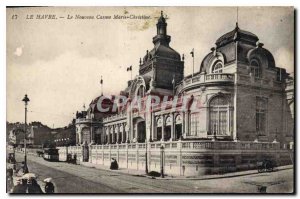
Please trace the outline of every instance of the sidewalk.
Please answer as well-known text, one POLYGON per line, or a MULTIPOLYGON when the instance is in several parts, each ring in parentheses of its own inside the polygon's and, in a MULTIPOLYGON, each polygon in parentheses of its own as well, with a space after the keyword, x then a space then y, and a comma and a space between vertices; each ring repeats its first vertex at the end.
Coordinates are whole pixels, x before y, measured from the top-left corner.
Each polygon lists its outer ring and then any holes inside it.
MULTIPOLYGON (((189 176, 191 177, 177 176, 171 177, 165 176, 165 178, 161 178, 161 177, 155 179, 164 180, 205 180, 216 179, 227 178, 243 176, 249 175, 258 174, 258 171, 256 170, 246 170, 248 171, 230 172, 232 173, 220 174, 209 175, 197 176, 189 176)), ((287 166, 283 166, 277 167, 275 171, 274 172, 282 170, 293 169, 293 165, 285 165, 287 166)))
MULTIPOLYGON (((145 173, 145 171, 139 170, 130 169, 120 168, 117 170, 111 170, 109 167, 109 166, 102 165, 90 163, 91 162, 81 162, 80 165, 87 167, 98 169, 107 170, 112 172, 124 174, 138 176, 146 176, 145 173)), ((149 177, 148 175, 147 177, 149 177)))
MULTIPOLYGON (((187 176, 189 177, 183 176, 171 176, 165 175, 164 179, 160 177, 155 177, 149 176, 145 174, 145 171, 140 170, 126 169, 122 168, 118 170, 110 170, 108 166, 100 165, 93 164, 88 162, 81 162, 81 165, 84 166, 92 168, 99 169, 108 170, 112 172, 138 176, 145 177, 153 179, 162 180, 205 180, 214 179, 227 178, 243 176, 249 175, 258 174, 258 170, 250 170, 244 171, 234 172, 223 174, 206 175, 200 176, 187 176)), ((281 166, 276 168, 274 172, 281 170, 293 169, 293 165, 284 165, 286 166, 281 166)))

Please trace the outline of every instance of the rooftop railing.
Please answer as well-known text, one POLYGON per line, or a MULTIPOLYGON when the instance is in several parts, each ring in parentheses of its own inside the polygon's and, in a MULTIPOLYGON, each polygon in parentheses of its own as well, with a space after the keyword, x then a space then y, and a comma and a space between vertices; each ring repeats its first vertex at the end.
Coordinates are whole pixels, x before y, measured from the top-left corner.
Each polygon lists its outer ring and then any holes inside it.
POLYGON ((104 118, 103 121, 104 122, 114 121, 115 120, 122 119, 126 118, 126 113, 120 113, 122 114, 118 114, 104 118))
POLYGON ((224 73, 214 73, 212 74, 200 74, 194 77, 183 80, 182 84, 183 88, 190 85, 197 84, 201 84, 216 82, 234 82, 234 74, 224 73))
MULTIPOLYGON (((135 150, 139 150, 143 149, 144 150, 147 148, 151 150, 160 150, 163 145, 165 150, 173 150, 177 149, 186 150, 239 150, 237 151, 246 150, 275 150, 280 149, 280 143, 276 142, 265 142, 243 141, 236 141, 238 142, 230 141, 215 141, 209 140, 191 141, 187 141, 179 141, 159 142, 139 143, 125 143, 117 144, 95 145, 91 145, 91 150, 118 150, 122 149, 135 150)), ((81 146, 72 146, 67 149, 69 153, 81 152, 82 149, 81 146)), ((61 151, 61 152, 65 151, 65 147, 58 147, 61 151)))

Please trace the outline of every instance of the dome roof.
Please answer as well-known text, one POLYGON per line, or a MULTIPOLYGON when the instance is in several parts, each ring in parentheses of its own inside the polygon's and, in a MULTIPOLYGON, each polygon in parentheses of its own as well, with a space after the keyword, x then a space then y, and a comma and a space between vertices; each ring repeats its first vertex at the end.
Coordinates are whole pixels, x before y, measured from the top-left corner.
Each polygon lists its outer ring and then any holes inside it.
POLYGON ((221 36, 216 42, 217 48, 225 45, 233 41, 237 40, 239 41, 243 41, 250 44, 255 45, 256 45, 256 43, 259 39, 256 35, 250 32, 243 30, 238 27, 238 25, 237 23, 235 29, 221 36))
POLYGON ((115 96, 105 96, 101 95, 103 96, 99 96, 92 100, 90 104, 89 105, 89 109, 90 109, 92 113, 107 113, 112 114, 110 113, 115 113, 118 111, 113 109, 114 104, 115 96), (101 101, 101 106, 103 110, 108 109, 108 111, 103 111, 99 110, 100 106, 98 106, 99 101, 101 101))
POLYGON ((249 64, 251 60, 255 58, 259 61, 261 66, 268 68, 275 68, 275 61, 273 56, 267 49, 263 48, 263 44, 258 42, 258 37, 254 34, 250 32, 241 30, 237 25, 235 29, 221 36, 216 42, 216 48, 211 48, 212 52, 209 52, 203 59, 200 66, 200 72, 204 72, 209 73, 212 66, 216 61, 221 60, 224 65, 231 63, 237 59, 241 62, 249 64), (242 42, 232 43, 236 41, 240 41, 242 42))
POLYGON ((161 57, 173 59, 178 60, 180 60, 180 54, 170 47, 169 46, 161 45, 157 45, 159 46, 155 46, 147 55, 147 52, 143 59, 146 61, 149 59, 151 59, 156 56, 161 57))
POLYGON ((275 60, 271 52, 264 48, 260 47, 259 48, 255 48, 248 51, 247 56, 248 61, 250 62, 250 60, 254 58, 259 60, 261 64, 267 68, 275 68, 275 60))
POLYGON ((214 57, 212 52, 211 52, 205 56, 201 63, 200 68, 200 72, 208 72, 209 70, 210 64, 210 60, 214 57))

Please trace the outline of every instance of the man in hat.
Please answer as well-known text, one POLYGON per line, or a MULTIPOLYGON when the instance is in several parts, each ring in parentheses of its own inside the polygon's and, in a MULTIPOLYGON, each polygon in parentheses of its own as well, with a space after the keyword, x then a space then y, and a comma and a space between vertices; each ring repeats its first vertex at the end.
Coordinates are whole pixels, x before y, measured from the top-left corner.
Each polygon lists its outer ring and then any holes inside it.
POLYGON ((13 193, 26 193, 27 187, 27 181, 26 179, 18 178, 16 180, 16 185, 13 187, 12 192, 13 193))
POLYGON ((29 178, 27 181, 28 193, 43 193, 42 189, 41 188, 37 182, 35 178, 29 178))
POLYGON ((54 193, 55 187, 54 189, 54 184, 50 181, 52 181, 52 178, 46 178, 45 180, 44 178, 45 186, 45 193, 54 193))

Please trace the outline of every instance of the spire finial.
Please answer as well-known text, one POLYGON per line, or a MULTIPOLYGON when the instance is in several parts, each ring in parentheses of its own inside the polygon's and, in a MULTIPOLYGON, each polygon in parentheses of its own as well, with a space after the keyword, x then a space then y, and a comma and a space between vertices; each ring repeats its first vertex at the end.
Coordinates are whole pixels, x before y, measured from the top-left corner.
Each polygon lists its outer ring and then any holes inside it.
POLYGON ((100 81, 101 87, 101 96, 103 96, 103 83, 102 74, 101 77, 100 81))
POLYGON ((238 10, 239 12, 238 7, 237 5, 237 16, 236 23, 236 27, 238 27, 238 10))

